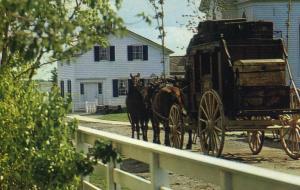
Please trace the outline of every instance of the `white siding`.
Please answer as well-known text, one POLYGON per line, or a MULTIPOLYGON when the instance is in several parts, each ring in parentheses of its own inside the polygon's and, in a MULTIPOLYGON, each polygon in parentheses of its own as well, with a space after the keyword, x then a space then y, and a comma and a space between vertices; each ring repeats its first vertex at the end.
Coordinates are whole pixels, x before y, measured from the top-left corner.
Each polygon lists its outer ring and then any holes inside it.
MULTIPOLYGON (((146 40, 140 39, 133 35, 129 35, 120 39, 110 35, 109 40, 111 46, 115 46, 115 61, 106 61, 94 62, 94 50, 92 49, 86 53, 78 57, 74 58, 70 65, 58 63, 58 81, 65 80, 65 93, 67 90, 67 80, 72 79, 72 99, 75 106, 75 110, 79 110, 79 107, 83 108, 84 102, 83 103, 84 98, 80 94, 80 82, 86 83, 91 82, 95 83, 102 82, 103 84, 103 105, 125 105, 125 96, 113 97, 112 79, 128 79, 131 72, 132 74, 140 73, 142 78, 149 78, 152 73, 158 76, 162 74, 163 70, 161 49, 148 43, 146 40), (127 56, 127 45, 148 45, 148 61, 138 60, 128 61, 127 56)), ((169 75, 169 56, 166 54, 166 74, 169 75)))

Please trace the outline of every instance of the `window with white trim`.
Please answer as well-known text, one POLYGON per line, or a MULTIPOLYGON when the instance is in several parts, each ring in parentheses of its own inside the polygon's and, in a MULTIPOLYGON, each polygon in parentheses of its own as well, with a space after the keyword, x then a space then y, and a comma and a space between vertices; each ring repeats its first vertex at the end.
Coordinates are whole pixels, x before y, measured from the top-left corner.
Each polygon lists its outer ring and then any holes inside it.
POLYGON ((109 60, 109 48, 104 48, 100 47, 99 54, 100 61, 101 60, 109 60))
POLYGON ((128 80, 119 80, 118 83, 118 94, 119 96, 126 95, 127 94, 128 84, 128 80))
POLYGON ((132 46, 132 58, 135 59, 141 59, 142 61, 143 57, 143 46, 132 46))

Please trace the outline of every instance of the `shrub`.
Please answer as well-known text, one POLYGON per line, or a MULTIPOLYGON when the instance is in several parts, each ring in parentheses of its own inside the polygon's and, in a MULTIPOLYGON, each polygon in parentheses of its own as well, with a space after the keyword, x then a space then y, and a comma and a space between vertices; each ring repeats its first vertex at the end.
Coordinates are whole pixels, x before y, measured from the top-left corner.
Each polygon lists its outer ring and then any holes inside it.
POLYGON ((76 189, 81 175, 88 174, 93 170, 90 161, 86 160, 82 154, 76 152, 71 140, 77 125, 76 121, 66 121, 65 117, 69 107, 69 102, 60 97, 58 89, 54 87, 49 94, 43 94, 38 91, 33 83, 27 80, 13 80, 13 77, 8 74, 2 74, 0 81, 0 178, 0 189, 76 189))

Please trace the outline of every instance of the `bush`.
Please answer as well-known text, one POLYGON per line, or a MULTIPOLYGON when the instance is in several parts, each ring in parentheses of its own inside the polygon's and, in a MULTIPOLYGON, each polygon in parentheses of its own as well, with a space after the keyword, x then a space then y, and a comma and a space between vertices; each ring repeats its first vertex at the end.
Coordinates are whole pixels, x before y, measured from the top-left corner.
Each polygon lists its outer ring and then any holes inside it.
POLYGON ((0 80, 0 178, 0 189, 77 189, 80 176, 92 172, 92 167, 90 161, 85 159, 83 155, 76 152, 71 140, 77 125, 76 121, 66 121, 65 117, 69 107, 69 102, 60 97, 58 89, 54 87, 51 93, 47 94, 43 94, 38 91, 33 83, 27 80, 16 80, 11 76, 7 74, 2 74, 0 80))

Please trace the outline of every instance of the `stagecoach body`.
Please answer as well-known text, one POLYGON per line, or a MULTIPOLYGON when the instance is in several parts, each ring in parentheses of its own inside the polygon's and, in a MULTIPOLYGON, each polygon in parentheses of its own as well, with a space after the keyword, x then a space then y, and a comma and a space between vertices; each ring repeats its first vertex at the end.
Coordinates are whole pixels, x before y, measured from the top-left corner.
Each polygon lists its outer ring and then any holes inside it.
POLYGON ((280 124, 283 133, 293 133, 298 142, 292 142, 294 148, 297 144, 298 150, 289 148, 287 139, 283 136, 281 139, 287 153, 293 158, 299 158, 299 128, 298 124, 293 132, 284 132, 288 130, 292 131, 290 127, 280 119, 284 113, 294 117, 299 113, 299 109, 295 109, 291 107, 291 93, 290 80, 288 70, 287 56, 282 39, 273 39, 273 24, 270 22, 248 22, 244 19, 236 19, 234 20, 228 20, 206 21, 200 23, 198 27, 198 33, 192 39, 187 50, 188 62, 187 60, 185 77, 189 84, 186 94, 187 109, 189 113, 189 118, 196 127, 196 134, 200 138, 201 146, 205 153, 212 154, 218 156, 221 154, 224 142, 224 131, 244 130, 249 132, 249 144, 253 153, 256 154, 260 152, 264 135, 264 131, 268 129, 273 130, 278 129, 280 124), (216 139, 209 134, 213 132, 216 127, 216 139))

